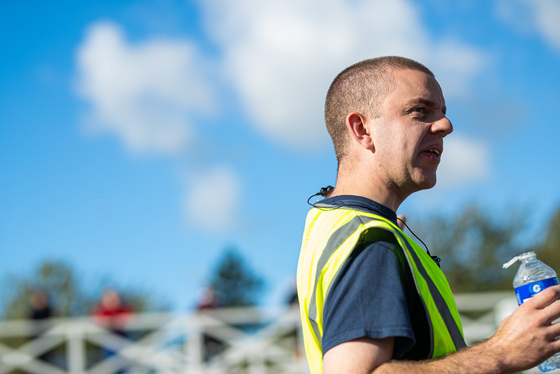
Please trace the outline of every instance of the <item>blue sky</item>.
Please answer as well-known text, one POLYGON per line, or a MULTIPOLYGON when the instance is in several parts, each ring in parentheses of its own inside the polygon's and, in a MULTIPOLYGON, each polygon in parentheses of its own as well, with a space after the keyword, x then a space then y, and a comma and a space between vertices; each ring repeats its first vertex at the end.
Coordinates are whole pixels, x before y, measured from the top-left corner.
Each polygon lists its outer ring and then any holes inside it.
POLYGON ((412 222, 439 212, 452 213, 476 201, 498 216, 509 206, 529 206, 536 229, 560 206, 557 144, 560 139, 560 124, 555 112, 560 100, 560 3, 553 0, 514 0, 478 1, 411 0, 377 1, 226 0, 62 1, 54 3, 41 1, 0 1, 0 189, 0 275, 26 273, 44 259, 64 259, 85 274, 111 273, 120 283, 142 286, 169 299, 176 310, 190 309, 224 248, 235 246, 267 281, 265 304, 276 304, 289 293, 296 266, 308 197, 327 184, 334 184, 336 163, 322 120, 322 104, 329 84, 339 71, 359 60, 382 55, 402 55, 419 60, 435 72, 447 98, 448 114, 456 130, 447 139, 436 188, 412 196, 400 209, 412 222))

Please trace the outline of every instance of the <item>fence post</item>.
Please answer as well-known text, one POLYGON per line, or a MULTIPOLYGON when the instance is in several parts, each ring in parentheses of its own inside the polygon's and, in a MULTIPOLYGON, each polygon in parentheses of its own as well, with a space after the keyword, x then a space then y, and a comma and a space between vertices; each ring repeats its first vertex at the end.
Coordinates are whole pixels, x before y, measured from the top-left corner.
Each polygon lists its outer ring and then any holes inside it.
POLYGON ((201 321, 200 316, 196 315, 192 315, 189 319, 185 319, 185 333, 186 343, 184 347, 186 359, 185 373, 203 373, 203 336, 202 332, 203 330, 200 325, 201 321))
POLYGON ((86 374, 85 349, 83 321, 72 321, 67 324, 66 333, 67 337, 68 365, 68 372, 71 374, 86 374))

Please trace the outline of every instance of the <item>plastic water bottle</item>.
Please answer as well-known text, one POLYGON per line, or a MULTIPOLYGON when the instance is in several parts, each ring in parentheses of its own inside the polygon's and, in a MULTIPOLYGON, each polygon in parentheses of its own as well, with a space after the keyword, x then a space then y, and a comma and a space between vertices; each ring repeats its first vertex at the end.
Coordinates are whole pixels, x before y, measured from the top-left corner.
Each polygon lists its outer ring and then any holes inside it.
MULTIPOLYGON (((514 279, 513 284, 518 304, 520 305, 533 296, 539 293, 543 290, 551 286, 559 284, 556 272, 550 267, 541 261, 537 259, 535 252, 527 252, 515 257, 502 267, 507 268, 517 261, 522 261, 514 279)), ((538 366, 543 373, 560 368, 560 353, 557 353, 538 366)))

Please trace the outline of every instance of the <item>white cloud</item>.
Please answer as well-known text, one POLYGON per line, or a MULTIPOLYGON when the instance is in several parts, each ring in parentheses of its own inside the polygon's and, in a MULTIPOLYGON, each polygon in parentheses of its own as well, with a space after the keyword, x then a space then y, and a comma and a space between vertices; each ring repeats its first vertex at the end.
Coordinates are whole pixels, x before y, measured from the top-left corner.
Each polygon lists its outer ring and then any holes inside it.
POLYGON ((184 206, 188 224, 196 228, 201 228, 210 231, 220 231, 233 228, 238 217, 238 210, 241 192, 241 183, 240 179, 236 173, 228 167, 216 167, 216 168, 202 172, 189 180, 189 190, 185 196, 184 202, 184 206))
POLYGON ((483 180, 489 176, 489 152, 486 145, 478 141, 453 134, 445 138, 444 147, 444 152, 442 156, 442 162, 438 169, 438 185, 447 187, 464 183, 483 180))
POLYGON ((522 31, 532 30, 536 30, 552 48, 560 52, 560 24, 558 21, 560 18, 560 3, 556 0, 503 0, 497 3, 496 11, 499 17, 522 31), (523 14, 522 18, 519 14, 523 14))
POLYGON ((195 45, 186 41, 154 40, 135 45, 126 41, 118 25, 106 22, 97 22, 90 27, 84 40, 77 52, 78 76, 77 92, 91 105, 92 110, 89 130, 96 132, 106 132, 113 133, 120 137, 128 149, 135 152, 146 152, 173 153, 183 150, 192 136, 192 129, 188 121, 190 111, 209 111, 211 107, 211 99, 212 95, 204 78, 205 69, 195 45))
POLYGON ((470 82, 475 75, 483 69, 485 65, 491 60, 490 56, 466 47, 455 41, 447 39, 439 43, 437 48, 435 48, 430 58, 430 63, 426 63, 429 68, 434 72, 443 90, 446 97, 459 96, 465 96, 470 92, 471 86, 470 82))
POLYGON ((535 15, 536 26, 541 34, 552 46, 554 48, 560 51, 560 3, 556 0, 535 0, 529 1, 525 0, 526 3, 532 5, 535 10, 534 17, 535 15))
POLYGON ((266 0, 199 0, 206 22, 206 28, 223 51, 224 65, 257 129, 284 144, 306 147, 324 143, 327 135, 322 122, 323 102, 328 86, 337 73, 350 64, 371 57, 394 54, 407 56, 423 62, 437 74, 447 95, 455 95, 467 92, 469 79, 478 72, 487 59, 484 53, 472 47, 450 40, 439 41, 432 39, 421 21, 416 7, 407 0, 359 0, 350 2, 341 0, 286 0, 282 1, 266 0))
MULTIPOLYGON (((154 39, 134 43, 128 42, 118 24, 98 22, 91 26, 77 52, 78 92, 91 106, 91 130, 116 134, 132 152, 177 153, 188 147, 195 133, 195 124, 190 123, 193 113, 207 114, 214 109, 216 81, 213 77, 225 73, 257 130, 284 145, 307 148, 328 143, 323 123, 323 103, 329 84, 338 72, 354 62, 381 55, 404 55, 423 62, 435 72, 447 95, 458 95, 468 91, 470 78, 477 74, 488 58, 483 52, 454 40, 435 40, 422 24, 417 8, 407 0, 358 0, 349 2, 342 0, 238 0, 199 0, 208 35, 214 42, 220 53, 214 62, 202 55, 198 46, 189 40, 154 39), (224 70, 209 72, 209 66, 220 67, 224 70)), ((183 200, 190 225, 217 230, 229 228, 235 223, 241 189, 240 178, 228 167, 206 170, 189 181, 189 190, 183 200)), ((478 169, 474 166, 471 174, 476 179, 478 169)), ((453 179, 458 177, 452 173, 443 171, 453 179)), ((450 163, 454 165, 462 160, 458 159, 450 163)))

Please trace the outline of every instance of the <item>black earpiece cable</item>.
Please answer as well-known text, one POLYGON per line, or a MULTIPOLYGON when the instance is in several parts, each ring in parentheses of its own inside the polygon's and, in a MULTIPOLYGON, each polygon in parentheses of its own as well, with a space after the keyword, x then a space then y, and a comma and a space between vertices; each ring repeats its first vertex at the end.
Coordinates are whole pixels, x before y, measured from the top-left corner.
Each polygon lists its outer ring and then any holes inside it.
POLYGON ((334 188, 333 186, 329 185, 325 187, 322 187, 319 192, 315 194, 310 196, 307 201, 308 204, 312 206, 315 205, 310 202, 310 201, 313 197, 318 196, 326 197, 331 193, 334 188))
POLYGON ((420 241, 425 248, 426 249, 426 253, 431 257, 438 266, 439 268, 440 266, 441 260, 442 259, 437 256, 433 255, 431 255, 427 246, 410 228, 406 223, 405 221, 398 217, 397 218, 398 220, 402 222, 407 229, 411 232, 414 237, 420 241))

